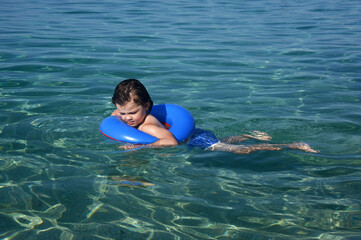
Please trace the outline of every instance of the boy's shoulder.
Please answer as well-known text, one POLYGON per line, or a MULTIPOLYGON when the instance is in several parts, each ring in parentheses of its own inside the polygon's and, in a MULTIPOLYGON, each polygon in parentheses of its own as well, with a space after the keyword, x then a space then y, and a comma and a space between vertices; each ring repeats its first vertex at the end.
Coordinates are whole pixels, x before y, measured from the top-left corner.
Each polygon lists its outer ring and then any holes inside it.
POLYGON ((157 119, 153 116, 149 114, 146 118, 142 125, 139 128, 139 130, 142 130, 144 128, 153 128, 151 127, 158 128, 164 128, 164 126, 157 120, 159 119, 157 119))

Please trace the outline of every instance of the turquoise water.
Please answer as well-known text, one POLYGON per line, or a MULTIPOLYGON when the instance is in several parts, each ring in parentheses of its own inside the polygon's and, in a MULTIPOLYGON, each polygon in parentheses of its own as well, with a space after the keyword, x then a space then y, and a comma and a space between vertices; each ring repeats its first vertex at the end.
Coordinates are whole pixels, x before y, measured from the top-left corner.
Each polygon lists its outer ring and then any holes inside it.
POLYGON ((0 239, 258 239, 303 239, 352 240, 361 238, 361 103, 361 4, 358 0, 304 1, 277 0, 243 1, 220 0, 182 1, 151 0, 147 1, 83 0, 79 1, 1 0, 0 8, 0 239), (265 131, 273 137, 272 143, 306 142, 321 152, 315 154, 292 150, 272 152, 261 151, 247 155, 191 149, 184 145, 161 149, 145 149, 133 152, 121 152, 117 144, 103 137, 98 130, 100 122, 114 110, 111 99, 115 84, 126 78, 137 78, 145 84, 156 103, 173 103, 185 107, 193 114, 199 128, 211 130, 220 138, 249 132, 253 130, 265 131), (151 186, 140 188, 123 186, 121 180, 147 181, 151 186))

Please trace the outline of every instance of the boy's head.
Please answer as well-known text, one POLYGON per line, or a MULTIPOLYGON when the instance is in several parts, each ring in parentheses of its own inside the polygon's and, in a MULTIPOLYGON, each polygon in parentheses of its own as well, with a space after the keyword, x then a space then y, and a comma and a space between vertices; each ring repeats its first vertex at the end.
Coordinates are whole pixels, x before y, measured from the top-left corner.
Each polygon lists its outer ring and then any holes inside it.
POLYGON ((118 84, 115 89, 114 92, 112 99, 113 104, 117 104, 121 106, 122 106, 129 102, 133 102, 137 104, 142 106, 146 106, 149 102, 149 107, 148 112, 150 112, 152 108, 153 104, 153 102, 148 92, 142 83, 136 79, 126 79, 118 84))

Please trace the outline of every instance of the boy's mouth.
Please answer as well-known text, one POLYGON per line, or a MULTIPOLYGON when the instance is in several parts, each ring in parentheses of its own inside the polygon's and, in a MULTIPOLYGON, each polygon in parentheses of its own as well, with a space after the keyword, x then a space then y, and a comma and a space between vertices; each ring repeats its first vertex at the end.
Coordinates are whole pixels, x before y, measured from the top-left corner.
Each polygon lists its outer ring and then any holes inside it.
POLYGON ((127 124, 131 126, 135 124, 135 122, 133 121, 128 121, 127 124))

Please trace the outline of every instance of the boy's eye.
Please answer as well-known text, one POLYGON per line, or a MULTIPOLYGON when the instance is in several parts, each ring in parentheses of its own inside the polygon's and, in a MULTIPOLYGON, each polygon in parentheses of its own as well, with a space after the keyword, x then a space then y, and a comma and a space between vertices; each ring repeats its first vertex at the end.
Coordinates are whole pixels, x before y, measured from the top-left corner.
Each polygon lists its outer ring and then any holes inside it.
POLYGON ((137 110, 136 112, 122 113, 119 114, 122 115, 127 115, 125 114, 129 115, 133 115, 137 113, 137 110))

